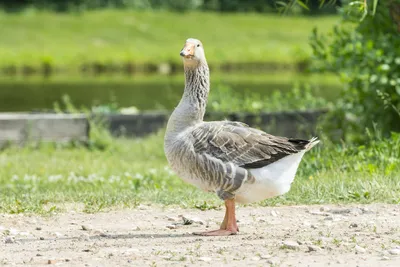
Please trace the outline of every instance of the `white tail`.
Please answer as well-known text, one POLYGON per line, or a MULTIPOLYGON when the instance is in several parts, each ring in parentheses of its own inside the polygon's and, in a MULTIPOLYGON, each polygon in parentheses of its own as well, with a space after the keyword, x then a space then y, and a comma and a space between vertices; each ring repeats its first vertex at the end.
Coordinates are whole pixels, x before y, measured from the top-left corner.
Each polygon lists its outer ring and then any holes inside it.
POLYGON ((309 143, 306 147, 306 151, 308 151, 313 147, 321 141, 317 139, 319 138, 318 137, 314 137, 310 139, 309 142, 309 143))
POLYGON ((250 172, 257 181, 253 184, 244 184, 240 190, 236 193, 236 199, 238 203, 250 203, 277 196, 284 194, 289 191, 301 160, 306 151, 310 150, 310 149, 321 141, 315 137, 309 140, 309 144, 302 151, 285 157, 273 163, 261 168, 249 169, 250 172))

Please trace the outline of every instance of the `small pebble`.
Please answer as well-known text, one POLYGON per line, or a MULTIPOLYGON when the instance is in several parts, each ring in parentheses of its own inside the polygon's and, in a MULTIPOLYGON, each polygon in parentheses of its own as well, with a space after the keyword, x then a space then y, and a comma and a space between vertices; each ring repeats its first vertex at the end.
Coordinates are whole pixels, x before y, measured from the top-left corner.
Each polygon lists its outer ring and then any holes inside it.
POLYGON ((93 233, 94 235, 98 235, 102 237, 108 236, 107 235, 103 230, 99 229, 98 230, 94 230, 93 233))
POLYGON ((347 208, 343 208, 345 209, 333 209, 329 211, 330 213, 335 214, 347 214, 351 212, 351 210, 347 208))
POLYGON ((16 242, 14 238, 14 237, 9 236, 5 238, 5 243, 7 244, 11 244, 16 242))
POLYGON ((80 239, 85 241, 89 241, 90 239, 90 235, 88 233, 84 233, 80 235, 79 238, 80 239))
POLYGON ((175 222, 179 220, 178 218, 167 216, 167 220, 170 221, 174 221, 175 222))
POLYGON ((360 246, 356 245, 355 248, 356 252, 359 253, 365 253, 366 251, 366 249, 360 246))
POLYGON ((81 225, 82 230, 87 231, 91 230, 91 227, 87 225, 81 225))
POLYGON ((186 216, 182 216, 183 224, 184 225, 190 225, 194 223, 194 221, 190 218, 186 216))
POLYGON ((64 235, 60 234, 62 233, 56 232, 53 234, 57 237, 61 237, 64 235))
POLYGON ((384 256, 380 259, 383 260, 389 260, 390 258, 386 256, 384 256))
POLYGON ((195 217, 183 216, 182 215, 183 224, 186 225, 190 225, 194 223, 202 225, 205 225, 206 224, 205 221, 204 221, 200 219, 195 217))
POLYGON ((295 249, 299 248, 299 246, 298 242, 290 240, 287 240, 283 242, 283 245, 288 248, 291 249, 295 249))
POLYGON ((330 221, 336 222, 341 221, 341 218, 337 216, 330 215, 328 216, 323 220, 330 221))
POLYGON ((350 228, 357 228, 358 226, 358 224, 356 223, 351 223, 349 227, 350 228))
POLYGON ((149 208, 144 205, 141 204, 137 207, 141 210, 146 210, 149 208))
POLYGON ((259 261, 260 259, 260 257, 256 256, 254 257, 252 257, 251 260, 254 261, 259 261))
POLYGON ((322 212, 329 212, 331 209, 328 207, 321 207, 320 210, 322 212))
POLYGON ((324 215, 326 214, 322 212, 317 210, 310 210, 309 213, 313 215, 324 215))
POLYGON ((364 207, 359 210, 363 211, 361 212, 364 213, 368 214, 375 213, 369 209, 370 208, 364 207))
POLYGON ((353 215, 359 215, 363 214, 363 213, 362 209, 358 208, 354 208, 350 210, 350 214, 353 215))
POLYGON ((388 254, 395 255, 400 255, 400 249, 394 248, 392 250, 391 248, 388 252, 390 253, 388 254))
POLYGON ((32 235, 28 232, 22 231, 18 234, 21 236, 29 236, 32 235))
POLYGON ((39 257, 44 255, 37 253, 37 254, 35 255, 39 257))
POLYGON ((211 261, 211 258, 209 257, 200 257, 199 259, 200 261, 209 262, 211 261))
POLYGON ((278 258, 274 257, 275 258, 271 258, 267 260, 267 264, 268 263, 272 265, 278 265, 280 261, 278 258))
POLYGON ((171 229, 176 229, 176 225, 170 224, 172 225, 167 225, 166 228, 171 229))
POLYGON ((46 238, 42 237, 39 237, 40 240, 44 240, 46 238))
POLYGON ((36 227, 35 230, 39 230, 38 231, 42 230, 42 227, 36 227))
POLYGON ((308 251, 311 252, 316 251, 320 251, 321 249, 321 248, 315 245, 309 245, 308 247, 308 251))
POLYGON ((10 227, 9 232, 11 235, 17 235, 19 232, 17 229, 11 228, 10 227))
POLYGON ((276 211, 272 210, 271 213, 271 214, 273 217, 277 217, 278 215, 276 211))
POLYGON ((54 264, 57 262, 54 260, 48 260, 47 264, 54 264))
POLYGON ((125 250, 121 253, 124 255, 129 255, 127 256, 136 255, 138 252, 139 254, 139 249, 135 248, 130 248, 125 250))
POLYGON ((260 258, 263 259, 269 259, 273 256, 272 255, 266 254, 262 255, 260 255, 260 258))

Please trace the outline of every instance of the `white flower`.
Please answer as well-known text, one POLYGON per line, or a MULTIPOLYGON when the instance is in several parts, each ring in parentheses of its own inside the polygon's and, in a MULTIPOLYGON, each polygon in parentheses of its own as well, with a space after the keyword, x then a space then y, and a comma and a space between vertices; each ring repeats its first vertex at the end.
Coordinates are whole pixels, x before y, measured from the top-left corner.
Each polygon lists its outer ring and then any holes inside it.
POLYGON ((60 174, 56 175, 51 175, 48 177, 48 181, 51 182, 56 182, 62 179, 64 177, 60 174))

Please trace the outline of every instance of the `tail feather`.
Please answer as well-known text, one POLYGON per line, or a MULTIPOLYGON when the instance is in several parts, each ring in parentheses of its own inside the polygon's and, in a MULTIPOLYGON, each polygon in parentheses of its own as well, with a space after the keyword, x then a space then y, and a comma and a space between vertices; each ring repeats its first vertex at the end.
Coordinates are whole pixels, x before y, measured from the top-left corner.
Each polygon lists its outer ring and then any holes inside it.
POLYGON ((306 151, 308 151, 313 147, 321 141, 319 139, 318 141, 318 137, 314 137, 310 139, 308 144, 307 144, 305 148, 306 148, 306 151))

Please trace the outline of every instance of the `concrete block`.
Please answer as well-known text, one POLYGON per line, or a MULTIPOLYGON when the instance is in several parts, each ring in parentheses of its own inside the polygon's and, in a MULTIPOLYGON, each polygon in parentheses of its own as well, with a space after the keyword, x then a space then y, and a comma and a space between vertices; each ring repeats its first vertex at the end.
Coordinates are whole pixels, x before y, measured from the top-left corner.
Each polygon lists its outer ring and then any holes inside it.
POLYGON ((64 142, 76 140, 77 141, 87 141, 89 133, 89 125, 85 115, 81 114, 39 114, 17 113, 0 113, 0 145, 1 145, 7 142, 22 143, 29 141, 43 141, 64 142))

